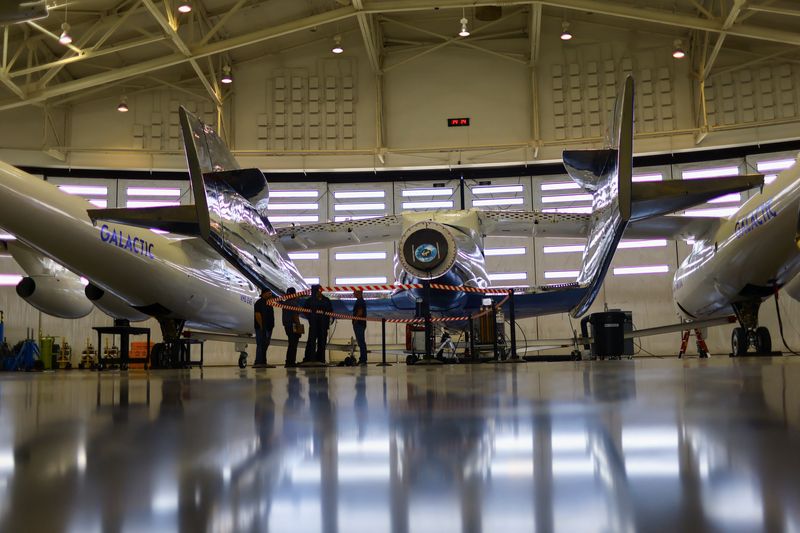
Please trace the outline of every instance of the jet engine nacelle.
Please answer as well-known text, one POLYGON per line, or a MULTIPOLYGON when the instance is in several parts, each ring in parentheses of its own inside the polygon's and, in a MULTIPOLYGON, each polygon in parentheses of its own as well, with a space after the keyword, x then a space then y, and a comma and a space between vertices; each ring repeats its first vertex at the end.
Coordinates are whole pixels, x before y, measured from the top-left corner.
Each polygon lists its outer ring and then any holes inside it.
POLYGON ((120 298, 90 283, 85 288, 85 297, 96 307, 109 316, 115 319, 124 319, 133 322, 139 322, 149 319, 149 316, 136 310, 120 298))
POLYGON ((92 304, 86 297, 84 293, 84 287, 78 278, 73 279, 49 276, 24 277, 16 286, 16 291, 19 296, 35 308, 51 316, 68 319, 75 319, 87 316, 92 311, 92 304))
POLYGON ((475 253, 476 245, 470 237, 456 228, 432 221, 423 221, 410 226, 403 234, 399 242, 399 260, 404 270, 415 278, 423 280, 430 280, 442 277, 454 267, 459 256, 465 253, 471 255, 475 253))

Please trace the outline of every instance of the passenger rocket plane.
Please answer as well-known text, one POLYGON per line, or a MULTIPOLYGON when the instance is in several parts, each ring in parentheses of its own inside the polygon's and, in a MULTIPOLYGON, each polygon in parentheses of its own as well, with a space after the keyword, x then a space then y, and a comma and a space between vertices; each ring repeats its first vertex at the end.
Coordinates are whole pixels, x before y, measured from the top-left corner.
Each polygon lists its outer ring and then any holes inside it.
MULTIPOLYGON (((88 313, 85 297, 114 318, 137 320, 155 316, 161 327, 164 341, 173 346, 185 326, 223 333, 243 334, 252 331, 252 305, 263 287, 280 296, 290 287, 308 288, 289 256, 288 250, 337 246, 380 239, 398 240, 397 279, 403 283, 436 283, 481 288, 488 287, 482 239, 488 235, 557 235, 579 229, 589 238, 576 283, 542 287, 514 297, 518 318, 565 312, 578 316, 588 310, 600 288, 617 245, 626 228, 701 203, 718 196, 752 188, 763 182, 760 178, 744 177, 657 183, 632 183, 633 125, 633 79, 627 78, 619 95, 603 149, 564 152, 563 161, 573 179, 593 195, 593 211, 589 217, 534 212, 448 211, 400 215, 368 220, 273 229, 267 217, 269 190, 265 175, 258 169, 242 169, 215 131, 181 108, 180 117, 194 203, 175 207, 96 209, 90 204, 12 166, 0 162, 0 227, 18 237, 8 249, 28 275, 16 288, 20 296, 45 313, 74 318, 88 313), (152 229, 166 230, 178 239, 155 233, 152 229), (89 280, 85 290, 78 277, 89 280)), ((483 294, 431 290, 429 304, 432 316, 466 316, 480 309, 483 294)), ((414 318, 418 289, 397 289, 387 297, 367 301, 371 317, 414 318)), ((740 230, 733 239, 747 239, 770 225, 782 224, 785 205, 776 199, 758 220, 764 222, 755 231, 740 230)), ((693 262, 711 260, 705 245, 697 244, 693 262)), ((352 301, 333 300, 335 312, 351 313, 352 301)), ((718 255, 727 244, 720 241, 718 255)))

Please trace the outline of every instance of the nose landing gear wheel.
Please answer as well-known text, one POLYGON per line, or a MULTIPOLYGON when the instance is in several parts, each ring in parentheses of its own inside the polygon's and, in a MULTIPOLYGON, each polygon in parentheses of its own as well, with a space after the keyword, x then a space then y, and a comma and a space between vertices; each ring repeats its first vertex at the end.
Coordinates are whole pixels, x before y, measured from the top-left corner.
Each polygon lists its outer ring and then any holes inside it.
POLYGON ((243 369, 246 368, 247 364, 247 353, 245 352, 240 352, 240 355, 238 360, 238 364, 239 368, 243 369))
POLYGON ((768 354, 772 352, 771 337, 769 331, 766 327, 758 327, 755 332, 755 347, 757 352, 761 354, 768 354))
POLYGON ((746 329, 741 327, 736 327, 732 332, 731 342, 732 350, 732 357, 742 356, 747 353, 748 345, 748 337, 746 329))

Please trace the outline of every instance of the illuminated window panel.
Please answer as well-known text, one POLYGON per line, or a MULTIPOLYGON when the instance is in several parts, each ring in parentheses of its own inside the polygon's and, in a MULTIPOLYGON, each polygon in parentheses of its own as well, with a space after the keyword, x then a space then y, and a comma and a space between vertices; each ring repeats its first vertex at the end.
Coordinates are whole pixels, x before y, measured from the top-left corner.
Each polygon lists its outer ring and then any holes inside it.
POLYGON ((177 201, 141 200, 128 200, 125 205, 129 208, 137 208, 158 207, 177 206, 181 204, 177 201))
POLYGON ((572 181, 561 182, 547 183, 541 184, 541 191, 550 191, 571 190, 580 189, 580 186, 576 182, 572 181))
POLYGON ((492 199, 477 199, 473 200, 472 204, 477 207, 484 206, 496 206, 517 205, 521 205, 525 202, 523 198, 494 198, 492 199))
POLYGON ((16 240, 16 238, 12 235, 4 232, 0 232, 0 240, 16 240))
POLYGON ((453 200, 440 200, 438 201, 423 201, 403 202, 402 205, 403 209, 442 209, 453 208, 453 200))
POLYGON ((667 246, 667 239, 654 239, 652 240, 630 240, 628 241, 622 240, 618 246, 619 249, 637 249, 642 248, 663 247, 667 246))
POLYGON ((22 280, 22 276, 17 274, 0 274, 0 286, 15 286, 22 280))
POLYGON ((385 191, 379 190, 358 190, 356 191, 338 191, 334 192, 334 199, 356 199, 379 198, 385 198, 385 191))
MULTIPOLYGON (((797 160, 789 158, 788 159, 784 159, 768 161, 764 161, 757 163, 756 168, 759 173, 779 172, 788 168, 794 165, 797 160)), ((773 173, 765 176, 765 183, 768 184, 773 183, 777 178, 777 173, 773 173)))
POLYGON ((510 247, 508 248, 488 248, 484 249, 484 255, 488 257, 491 256, 500 256, 523 255, 526 253, 527 249, 526 247, 510 247))
POLYGON ((741 197, 741 193, 734 193, 722 196, 709 201, 708 203, 740 203, 742 199, 741 197))
POLYGON ((126 192, 127 196, 168 197, 181 197, 181 190, 177 188, 164 188, 142 187, 127 187, 126 192))
POLYGON ((69 194, 84 196, 107 196, 108 192, 108 188, 104 186, 74 185, 59 185, 58 188, 62 191, 69 194))
POLYGON ((387 252, 338 252, 334 255, 336 260, 366 260, 387 259, 387 252))
POLYGON ((585 245, 560 245, 556 246, 544 246, 542 251, 546 254, 568 253, 583 252, 585 248, 585 245))
POLYGON ((320 278, 318 277, 305 277, 307 278, 303 278, 306 283, 312 285, 319 284, 320 282, 320 278))
POLYGON ((613 269, 614 275, 624 275, 647 274, 652 274, 669 273, 669 265, 652 265, 650 266, 622 267, 617 267, 613 269))
POLYGON ((647 173, 643 174, 635 175, 631 178, 633 182, 654 182, 663 181, 663 175, 660 173, 647 173))
POLYGON ((472 187, 471 190, 474 195, 502 194, 515 193, 521 193, 525 190, 523 185, 500 185, 496 186, 480 186, 472 187))
POLYGON ((317 190, 270 190, 269 198, 318 198, 320 195, 317 190))
POLYGON ((587 214, 592 212, 592 206, 579 206, 575 207, 549 208, 543 209, 543 213, 564 213, 583 214, 587 214))
POLYGON ((546 271, 544 274, 545 279, 577 279, 580 271, 574 270, 569 270, 567 271, 546 271))
POLYGON ((334 204, 334 211, 381 211, 385 210, 385 203, 353 203, 351 204, 334 204))
POLYGON ((489 281, 510 281, 527 280, 528 276, 527 272, 513 272, 509 273, 492 273, 488 274, 489 281))
POLYGON ((717 177, 722 177, 739 176, 739 166, 726 166, 724 167, 708 168, 704 169, 688 170, 684 170, 682 173, 682 178, 687 180, 717 177))
POLYGON ((345 216, 339 215, 334 217, 334 221, 337 222, 352 221, 370 219, 379 218, 383 215, 363 215, 345 216))
POLYGON ((372 284, 387 284, 387 277, 374 276, 372 277, 346 277, 336 278, 336 285, 349 285, 372 284))
POLYGON ((402 197, 418 197, 441 196, 450 196, 454 193, 452 188, 441 187, 443 188, 433 188, 411 189, 407 189, 402 191, 402 197))
POLYGON ((319 210, 319 203, 271 203, 267 206, 269 210, 319 210))
POLYGON ((163 235, 168 234, 169 232, 155 228, 149 228, 150 231, 156 234, 163 235))
POLYGON ((320 256, 319 252, 292 252, 287 255, 293 260, 318 260, 320 256))
POLYGON ((93 205, 99 208, 107 208, 107 200, 101 199, 90 199, 89 202, 93 205))
POLYGON ((576 194, 572 195, 546 196, 542 196, 542 203, 560 203, 575 202, 592 201, 592 196, 589 194, 576 194))
POLYGON ((268 220, 272 223, 293 223, 291 222, 304 223, 319 222, 319 215, 271 215, 268 220))
POLYGON ((731 216, 739 210, 739 206, 730 206, 732 207, 710 208, 703 208, 684 211, 686 216, 707 217, 720 217, 725 218, 731 216))

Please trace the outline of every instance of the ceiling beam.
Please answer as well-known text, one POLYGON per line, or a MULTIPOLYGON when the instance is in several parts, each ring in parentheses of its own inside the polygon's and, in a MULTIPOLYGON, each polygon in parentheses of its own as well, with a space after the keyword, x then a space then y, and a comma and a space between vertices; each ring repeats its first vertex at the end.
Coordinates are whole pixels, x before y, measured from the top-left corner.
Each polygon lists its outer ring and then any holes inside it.
POLYGON ((197 44, 197 46, 202 46, 209 42, 219 31, 230 18, 233 15, 239 11, 249 0, 238 0, 231 8, 224 13, 224 14, 204 36, 197 44))
POLYGON ((368 58, 373 71, 377 73, 381 72, 381 64, 380 43, 378 43, 376 32, 374 27, 375 23, 373 14, 363 14, 363 5, 362 0, 352 0, 353 7, 357 10, 357 20, 361 33, 368 58))
POLYGON ((745 0, 735 0, 728 15, 723 24, 723 31, 718 35, 714 46, 709 56, 701 75, 703 80, 707 79, 721 50, 727 36, 727 32, 733 25, 744 7, 745 0))

